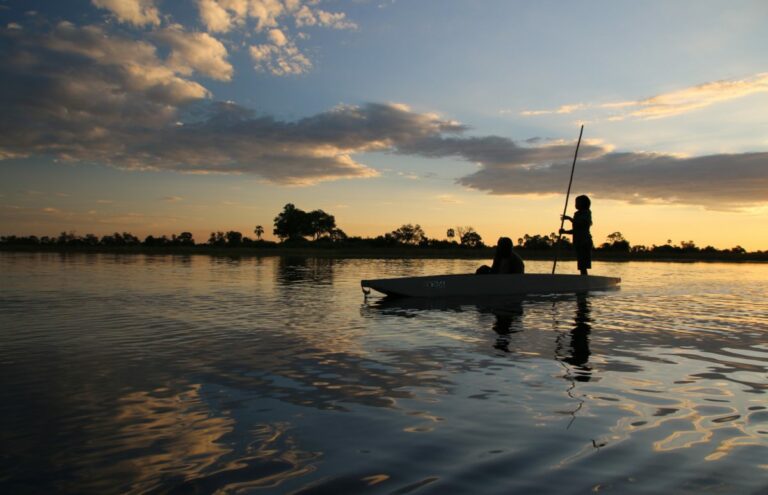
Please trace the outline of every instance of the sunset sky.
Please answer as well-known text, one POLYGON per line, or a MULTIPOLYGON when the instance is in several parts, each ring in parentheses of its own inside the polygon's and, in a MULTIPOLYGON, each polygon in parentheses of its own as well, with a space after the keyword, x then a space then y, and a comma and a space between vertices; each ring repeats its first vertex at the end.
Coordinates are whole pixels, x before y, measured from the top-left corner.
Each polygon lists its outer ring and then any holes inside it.
POLYGON ((128 231, 140 236, 192 232, 199 243, 213 230, 237 230, 252 236, 254 225, 263 224, 270 239, 274 217, 289 201, 301 209, 329 211, 348 235, 377 236, 406 223, 419 223, 430 237, 443 238, 448 227, 473 226, 489 244, 498 237, 553 232, 558 226, 580 123, 586 125, 572 193, 591 195, 596 243, 618 230, 635 245, 693 240, 700 245, 768 250, 768 1, 619 1, 403 0, 74 0, 62 1, 0 1, 0 235, 54 235, 63 230, 99 234, 128 231))

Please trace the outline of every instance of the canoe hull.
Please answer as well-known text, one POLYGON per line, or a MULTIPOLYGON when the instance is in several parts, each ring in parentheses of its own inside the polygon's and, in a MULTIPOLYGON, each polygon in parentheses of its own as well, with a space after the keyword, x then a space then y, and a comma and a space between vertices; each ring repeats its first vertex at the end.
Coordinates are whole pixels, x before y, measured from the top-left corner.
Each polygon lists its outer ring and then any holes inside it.
POLYGON ((558 274, 494 274, 488 275, 460 274, 458 275, 444 275, 367 280, 360 281, 363 289, 372 289, 389 296, 410 297, 499 296, 530 294, 573 293, 615 289, 622 279, 613 277, 558 274))

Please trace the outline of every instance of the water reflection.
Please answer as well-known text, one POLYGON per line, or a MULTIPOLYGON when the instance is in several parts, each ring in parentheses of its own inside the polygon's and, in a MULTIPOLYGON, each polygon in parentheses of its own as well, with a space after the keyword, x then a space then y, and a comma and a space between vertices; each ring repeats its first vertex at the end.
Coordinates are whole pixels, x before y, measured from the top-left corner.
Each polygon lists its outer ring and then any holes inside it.
POLYGON ((371 300, 360 305, 359 279, 417 273, 465 272, 477 262, 454 260, 387 261, 286 258, 137 257, 127 262, 115 256, 0 255, 0 469, 0 492, 146 493, 307 492, 556 493, 566 485, 576 494, 594 491, 688 493, 719 489, 732 493, 759 493, 768 445, 768 408, 765 404, 768 363, 768 265, 759 277, 728 266, 728 285, 711 288, 718 267, 695 265, 679 267, 621 265, 627 284, 621 293, 479 301, 371 300), (690 283, 685 290, 658 285, 660 271, 690 283), (689 287, 703 287, 711 292, 697 293, 689 287))
POLYGON ((299 284, 308 284, 331 285, 333 281, 334 267, 337 261, 332 258, 310 258, 302 256, 280 256, 278 259, 277 269, 275 273, 276 281, 280 286, 289 286, 299 284))
POLYGON ((590 354, 589 339, 592 328, 591 309, 591 302, 588 294, 576 294, 576 307, 572 329, 568 332, 569 340, 567 345, 563 342, 566 334, 558 334, 555 354, 560 361, 570 366, 571 375, 575 381, 587 382, 591 380, 592 372, 589 362, 590 354))
MULTIPOLYGON (((568 307, 574 308, 568 335, 570 339, 566 346, 564 340, 565 334, 560 331, 556 321, 555 359, 576 369, 576 379, 580 381, 589 381, 591 373, 589 362, 590 354, 589 339, 592 329, 591 302, 589 293, 581 293, 573 296, 564 295, 520 297, 440 299, 420 298, 381 298, 366 302, 362 308, 362 314, 373 312, 381 315, 414 318, 427 315, 431 311, 486 315, 493 315, 493 322, 490 328, 496 336, 491 348, 508 353, 518 352, 523 355, 551 355, 551 352, 538 348, 530 348, 534 340, 516 339, 519 348, 510 347, 514 336, 526 330, 526 310, 539 313, 541 309, 556 305, 559 312, 568 307)), ((540 327, 540 321, 535 321, 528 330, 540 327)))

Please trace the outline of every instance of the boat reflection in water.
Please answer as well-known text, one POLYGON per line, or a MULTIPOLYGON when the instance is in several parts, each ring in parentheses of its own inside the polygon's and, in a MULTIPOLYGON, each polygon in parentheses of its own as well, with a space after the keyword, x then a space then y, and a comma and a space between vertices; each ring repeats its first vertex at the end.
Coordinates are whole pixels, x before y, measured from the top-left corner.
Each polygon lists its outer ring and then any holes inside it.
POLYGON ((552 340, 541 336, 542 318, 549 318, 556 333, 554 353, 555 359, 568 368, 567 378, 582 382, 591 381, 592 369, 589 362, 590 354, 589 340, 592 329, 591 296, 588 292, 571 295, 531 296, 487 298, 381 298, 366 304, 365 308, 387 315, 411 318, 430 311, 458 312, 476 312, 482 320, 484 315, 492 315, 494 319, 491 328, 496 336, 491 348, 507 353, 523 356, 543 356, 552 355, 552 340), (573 308, 572 320, 564 325, 558 317, 567 308, 573 308))

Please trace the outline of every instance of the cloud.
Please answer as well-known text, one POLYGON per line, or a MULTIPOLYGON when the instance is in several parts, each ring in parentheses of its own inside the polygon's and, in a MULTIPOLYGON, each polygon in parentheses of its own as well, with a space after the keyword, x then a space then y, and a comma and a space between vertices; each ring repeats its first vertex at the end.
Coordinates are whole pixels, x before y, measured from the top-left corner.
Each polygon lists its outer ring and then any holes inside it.
POLYGON ((162 198, 162 200, 166 202, 171 202, 171 203, 183 201, 184 198, 183 198, 179 196, 167 196, 162 198))
MULTIPOLYGON (((619 200, 632 203, 647 203, 652 202, 699 205, 712 209, 735 209, 768 202, 768 153, 723 154, 684 158, 660 153, 607 152, 578 162, 574 184, 575 189, 601 198, 619 200)), ((500 162, 483 164, 478 171, 459 179, 458 184, 495 194, 521 195, 526 194, 562 194, 569 178, 571 163, 565 159, 541 162, 534 167, 523 167, 518 164, 500 162)))
MULTIPOLYGON (((312 67, 312 63, 306 56, 302 54, 294 43, 285 39, 285 37, 278 37, 276 34, 277 43, 273 44, 264 44, 251 46, 249 51, 256 70, 270 73, 277 76, 294 75, 298 75, 308 72, 312 67)), ((271 31, 281 33, 278 29, 271 31)))
POLYGON ((309 37, 303 32, 296 32, 297 29, 312 27, 338 29, 356 29, 357 25, 346 17, 344 12, 330 12, 317 8, 318 1, 286 0, 198 0, 197 5, 202 23, 209 32, 218 33, 228 33, 236 29, 251 29, 261 36, 260 42, 248 46, 255 70, 270 73, 277 76, 285 76, 303 74, 312 68, 313 64, 295 42, 309 37))
POLYGON ((353 22, 348 20, 345 13, 332 13, 318 9, 313 11, 310 7, 304 4, 294 15, 295 22, 298 27, 305 27, 316 26, 329 27, 335 29, 356 29, 357 25, 353 22))
POLYGON ((213 79, 228 81, 233 77, 233 67, 227 60, 227 50, 221 42, 206 33, 186 33, 181 25, 173 25, 153 35, 156 39, 170 47, 171 51, 166 61, 169 66, 176 72, 188 76, 196 71, 213 79))
POLYGON ((227 32, 236 27, 244 26, 250 21, 254 22, 256 31, 262 31, 283 26, 291 20, 296 27, 326 27, 336 29, 356 29, 357 25, 348 19, 344 12, 330 12, 314 7, 319 1, 285 0, 197 0, 201 20, 208 30, 212 32, 227 32))
POLYGON ((90 0, 94 6, 110 11, 119 21, 131 24, 136 26, 155 25, 160 25, 160 17, 158 9, 154 6, 154 0, 90 0))
MULTIPOLYGON (((361 153, 378 152, 433 158, 456 157, 476 165, 478 170, 457 180, 460 185, 494 194, 561 194, 568 178, 574 142, 532 139, 518 141, 498 136, 470 135, 467 126, 431 113, 419 113, 402 104, 370 103, 358 106, 344 105, 295 121, 284 121, 249 110, 231 102, 212 102, 208 90, 189 76, 198 73, 211 76, 227 74, 226 56, 211 39, 170 26, 149 37, 171 49, 163 59, 154 44, 109 33, 97 26, 78 27, 63 21, 44 32, 0 28, 0 78, 4 85, 0 97, 0 159, 25 156, 48 156, 60 160, 94 162, 130 170, 169 170, 188 173, 225 173, 252 174, 273 184, 304 185, 337 179, 375 177, 379 172, 355 159, 361 153)), ((681 157, 668 154, 616 152, 600 141, 584 141, 581 147, 575 187, 598 197, 638 202, 656 201, 702 205, 713 208, 734 208, 768 202, 768 153, 681 157)), ((272 39, 281 42, 276 31, 272 39)))
POLYGON ((715 81, 656 95, 646 99, 612 102, 597 104, 578 104, 564 105, 555 110, 526 110, 519 114, 525 116, 532 116, 556 114, 565 114, 584 109, 607 111, 612 112, 608 117, 609 120, 623 120, 627 118, 648 119, 664 118, 683 114, 710 106, 722 102, 744 97, 758 93, 768 92, 768 73, 760 73, 744 79, 715 81))
POLYGON ((201 19, 203 23, 210 32, 226 32, 230 30, 232 26, 232 20, 228 12, 221 4, 214 0, 198 0, 198 7, 201 19))

